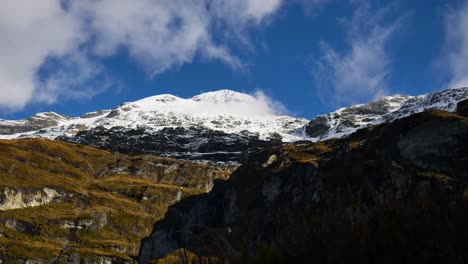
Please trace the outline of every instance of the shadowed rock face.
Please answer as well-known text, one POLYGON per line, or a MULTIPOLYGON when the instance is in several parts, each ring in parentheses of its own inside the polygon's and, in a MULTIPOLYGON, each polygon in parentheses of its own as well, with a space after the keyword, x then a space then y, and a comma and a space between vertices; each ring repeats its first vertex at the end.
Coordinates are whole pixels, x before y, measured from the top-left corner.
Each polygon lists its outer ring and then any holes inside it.
POLYGON ((110 129, 106 129, 102 127, 98 127, 94 129, 82 131, 72 137, 62 136, 58 138, 60 140, 77 143, 111 151, 117 151, 124 154, 135 155, 149 154, 158 156, 197 161, 230 162, 239 163, 243 161, 249 153, 270 147, 281 145, 281 139, 259 140, 258 136, 253 135, 247 132, 243 134, 233 134, 202 128, 191 127, 165 128, 159 131, 148 131, 144 129, 127 130, 121 127, 115 127, 110 129))
POLYGON ((139 264, 163 258, 178 248, 185 248, 200 257, 216 257, 222 260, 265 263, 273 261, 288 263, 300 262, 335 263, 352 262, 375 263, 468 262, 468 234, 464 224, 468 221, 468 118, 446 112, 424 112, 390 123, 359 130, 348 138, 310 144, 283 146, 256 153, 232 175, 229 181, 217 182, 210 193, 186 198, 170 208, 163 219, 155 224, 152 235, 142 241, 139 257, 139 264))
POLYGON ((462 101, 457 104, 457 113, 466 117, 467 115, 468 117, 468 99, 463 101, 462 101))

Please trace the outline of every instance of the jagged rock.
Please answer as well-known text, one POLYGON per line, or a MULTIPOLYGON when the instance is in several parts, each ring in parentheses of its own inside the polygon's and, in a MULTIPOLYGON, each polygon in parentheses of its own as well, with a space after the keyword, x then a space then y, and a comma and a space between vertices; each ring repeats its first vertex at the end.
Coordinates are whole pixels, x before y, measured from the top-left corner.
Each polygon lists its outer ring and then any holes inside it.
POLYGON ((65 193, 64 191, 46 187, 39 189, 21 188, 17 189, 5 187, 0 194, 0 211, 44 205, 52 203, 63 203, 67 201, 74 194, 65 193))

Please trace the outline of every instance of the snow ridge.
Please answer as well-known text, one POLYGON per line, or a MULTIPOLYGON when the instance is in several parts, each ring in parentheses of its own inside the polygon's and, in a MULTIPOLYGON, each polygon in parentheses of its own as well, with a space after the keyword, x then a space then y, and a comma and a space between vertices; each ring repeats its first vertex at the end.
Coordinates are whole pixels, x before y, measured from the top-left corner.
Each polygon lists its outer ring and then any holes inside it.
POLYGON ((415 96, 399 95, 383 97, 372 102, 339 109, 333 112, 315 117, 305 128, 305 135, 309 140, 314 141, 322 140, 332 138, 343 137, 352 133, 361 128, 386 122, 388 122, 430 109, 437 110, 443 110, 452 112, 456 110, 457 103, 468 98, 468 87, 456 88, 415 96))

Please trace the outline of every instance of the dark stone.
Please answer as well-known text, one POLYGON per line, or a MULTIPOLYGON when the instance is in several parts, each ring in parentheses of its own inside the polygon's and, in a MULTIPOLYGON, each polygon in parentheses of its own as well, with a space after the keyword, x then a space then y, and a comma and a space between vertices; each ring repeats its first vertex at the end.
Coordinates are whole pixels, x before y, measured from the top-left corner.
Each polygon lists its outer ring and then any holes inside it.
POLYGON ((458 114, 463 116, 468 117, 468 99, 463 101, 462 101, 457 104, 457 112, 458 114))
POLYGON ((281 139, 275 138, 267 140, 261 140, 256 136, 245 134, 230 134, 219 131, 211 130, 204 128, 190 127, 164 128, 158 131, 148 131, 144 129, 126 129, 122 127, 112 127, 110 130, 103 127, 96 127, 96 128, 79 132, 76 136, 72 137, 62 136, 56 139, 74 143, 82 144, 110 151, 118 152, 130 155, 136 155, 149 154, 164 157, 168 157, 187 160, 198 161, 229 162, 241 163, 251 153, 269 147, 282 145, 281 139))
POLYGON ((330 127, 328 123, 328 119, 326 117, 322 116, 318 116, 310 121, 308 125, 306 126, 305 130, 307 134, 311 137, 318 137, 322 135, 323 135, 329 131, 330 127))

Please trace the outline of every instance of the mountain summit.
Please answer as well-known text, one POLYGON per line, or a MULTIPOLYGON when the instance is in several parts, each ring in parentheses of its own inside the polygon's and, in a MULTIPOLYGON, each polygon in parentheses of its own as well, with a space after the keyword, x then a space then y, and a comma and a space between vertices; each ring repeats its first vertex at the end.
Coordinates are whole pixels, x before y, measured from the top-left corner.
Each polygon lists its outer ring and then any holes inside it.
POLYGON ((152 96, 137 101, 124 103, 111 110, 102 110, 85 114, 80 117, 71 118, 49 113, 40 113, 35 116, 48 117, 40 119, 36 118, 14 121, 0 120, 0 138, 12 139, 19 138, 40 137, 77 143, 133 155, 148 154, 200 161, 232 161, 237 163, 247 154, 260 148, 280 143, 299 140, 303 138, 300 133, 309 120, 279 114, 276 105, 263 95, 259 94, 253 96, 229 90, 221 90, 212 92, 203 93, 187 99, 168 94, 152 96))
POLYGON ((103 110, 87 113, 79 117, 72 118, 53 113, 39 113, 27 119, 14 121, 0 119, 0 139, 40 137, 77 143, 133 155, 148 154, 199 161, 231 162, 240 163, 250 152, 287 142, 293 142, 305 140, 314 141, 344 137, 362 128, 395 120, 430 109, 454 111, 458 102, 468 98, 468 88, 458 88, 417 96, 398 95, 385 97, 369 103, 343 108, 331 113, 315 117, 311 120, 284 115, 276 104, 260 93, 254 96, 229 90, 222 90, 204 93, 188 98, 182 98, 168 94, 156 95, 132 102, 126 102, 111 110, 103 110))
POLYGON ((285 142, 300 139, 293 132, 306 124, 307 120, 278 114, 272 103, 262 95, 253 96, 229 90, 220 90, 200 94, 188 99, 181 98, 168 94, 152 96, 137 101, 124 103, 111 110, 104 110, 88 113, 76 118, 69 118, 53 113, 40 113, 28 119, 15 121, 5 120, 0 120, 0 138, 15 138, 34 137, 55 138, 61 136, 73 136, 82 131, 101 127, 108 129, 115 127, 122 127, 126 129, 136 129, 143 128, 153 132, 166 128, 187 127, 196 127, 231 133, 238 133, 245 131, 256 134, 262 139, 266 139, 272 134, 280 134, 285 142), (35 125, 24 126, 32 119, 36 120, 35 125), (22 126, 22 130, 8 128, 22 126), (49 118, 37 119, 36 116, 45 116, 49 118))

